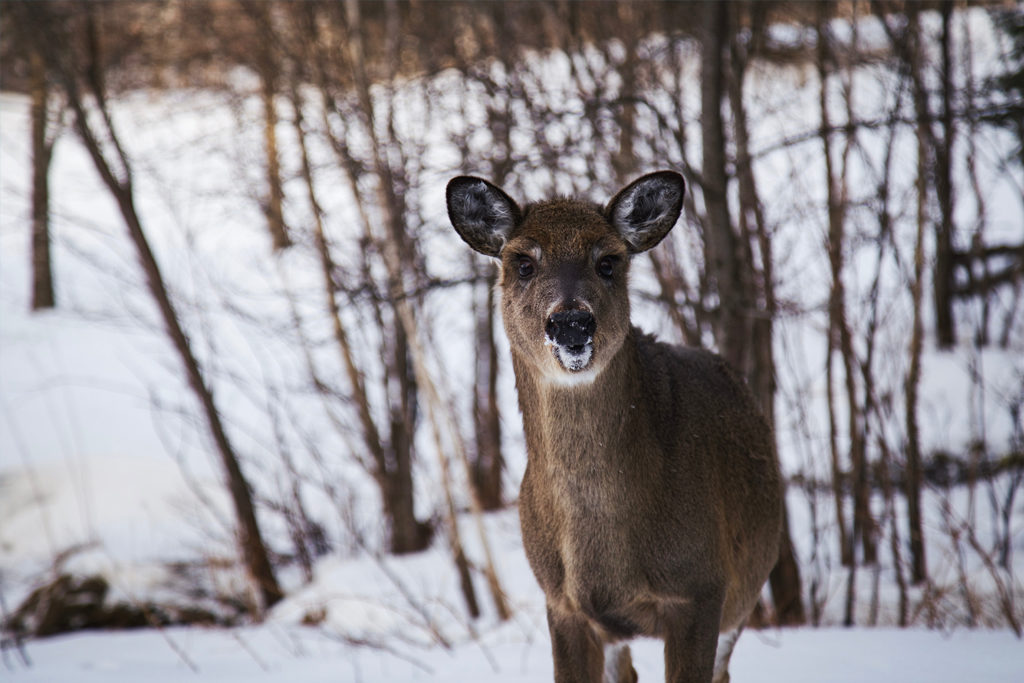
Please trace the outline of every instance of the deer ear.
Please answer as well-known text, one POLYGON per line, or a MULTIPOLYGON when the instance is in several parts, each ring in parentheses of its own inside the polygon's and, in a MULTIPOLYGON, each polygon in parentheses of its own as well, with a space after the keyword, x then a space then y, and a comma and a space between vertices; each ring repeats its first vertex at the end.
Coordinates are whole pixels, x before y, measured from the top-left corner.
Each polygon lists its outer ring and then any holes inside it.
POLYGON ((514 201, 500 188, 484 180, 475 177, 461 176, 451 180, 447 187, 446 194, 448 213, 453 226, 465 242, 475 250, 487 256, 498 257, 512 230, 521 221, 521 211, 514 201))
POLYGON ((633 253, 643 252, 656 246, 668 233, 675 224, 680 214, 685 190, 685 183, 681 175, 672 171, 660 171, 640 177, 620 191, 609 203, 605 211, 606 216, 627 243, 633 253))

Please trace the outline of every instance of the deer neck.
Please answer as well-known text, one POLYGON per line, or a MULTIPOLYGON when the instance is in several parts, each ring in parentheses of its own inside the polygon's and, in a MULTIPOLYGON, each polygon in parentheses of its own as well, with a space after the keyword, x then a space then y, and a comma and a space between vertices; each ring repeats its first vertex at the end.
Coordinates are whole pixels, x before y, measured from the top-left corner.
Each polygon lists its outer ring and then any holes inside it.
POLYGON ((616 355, 591 382, 572 384, 555 383, 542 377, 529 366, 526 360, 513 353, 513 362, 530 459, 571 468, 585 463, 589 468, 622 456, 623 446, 635 432, 639 418, 639 377, 634 333, 631 329, 616 355))

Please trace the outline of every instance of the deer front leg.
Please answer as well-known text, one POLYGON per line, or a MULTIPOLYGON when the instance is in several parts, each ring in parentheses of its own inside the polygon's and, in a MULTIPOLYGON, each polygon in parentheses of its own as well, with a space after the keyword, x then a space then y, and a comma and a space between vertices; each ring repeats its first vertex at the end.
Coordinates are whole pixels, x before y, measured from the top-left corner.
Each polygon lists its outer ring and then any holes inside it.
POLYGON ((600 638, 582 614, 561 612, 554 609, 548 604, 547 615, 553 651, 555 683, 601 683, 603 671, 603 646, 600 638))
POLYGON ((667 683, 711 683, 714 671, 717 642, 721 616, 722 600, 720 593, 708 592, 687 600, 673 603, 662 611, 665 627, 665 667, 667 683))

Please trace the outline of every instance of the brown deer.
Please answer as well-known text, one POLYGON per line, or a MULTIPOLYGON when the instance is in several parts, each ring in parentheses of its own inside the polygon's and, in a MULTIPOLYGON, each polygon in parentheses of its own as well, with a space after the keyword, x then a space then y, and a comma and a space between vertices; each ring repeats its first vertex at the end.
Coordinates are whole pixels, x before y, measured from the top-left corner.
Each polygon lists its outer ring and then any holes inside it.
POLYGON ((631 326, 627 284, 631 256, 655 247, 678 221, 686 185, 679 173, 664 171, 643 176, 620 191, 606 206, 561 198, 519 207, 503 190, 479 178, 457 177, 447 186, 447 208, 455 230, 474 250, 501 260, 501 304, 529 452, 519 503, 523 542, 532 569, 545 594, 556 682, 636 681, 628 647, 612 645, 637 634, 664 638, 666 679, 672 682, 726 681, 730 651, 777 557, 781 515, 780 476, 769 427, 756 408, 749 391, 722 359, 710 352, 665 344, 631 326))

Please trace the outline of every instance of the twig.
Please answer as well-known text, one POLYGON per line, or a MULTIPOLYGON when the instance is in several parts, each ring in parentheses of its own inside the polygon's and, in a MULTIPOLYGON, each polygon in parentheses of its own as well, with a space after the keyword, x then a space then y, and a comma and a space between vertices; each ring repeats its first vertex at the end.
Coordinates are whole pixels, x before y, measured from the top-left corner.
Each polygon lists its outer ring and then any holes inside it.
POLYGON ((25 648, 23 634, 15 628, 8 629, 9 615, 4 596, 4 589, 3 572, 0 570, 0 654, 6 667, 10 670, 14 670, 14 664, 9 659, 8 652, 13 649, 20 657, 23 666, 27 668, 32 666, 32 662, 25 648))
POLYGON ((231 636, 256 663, 262 671, 266 672, 270 671, 270 667, 262 660, 256 652, 241 636, 238 629, 231 629, 231 636))
POLYGON ((383 641, 353 636, 321 627, 320 632, 328 639, 355 647, 362 648, 369 648, 383 652, 409 663, 426 673, 432 675, 436 672, 425 663, 413 657, 406 652, 395 648, 383 641))

